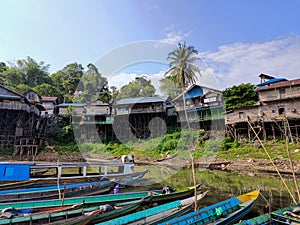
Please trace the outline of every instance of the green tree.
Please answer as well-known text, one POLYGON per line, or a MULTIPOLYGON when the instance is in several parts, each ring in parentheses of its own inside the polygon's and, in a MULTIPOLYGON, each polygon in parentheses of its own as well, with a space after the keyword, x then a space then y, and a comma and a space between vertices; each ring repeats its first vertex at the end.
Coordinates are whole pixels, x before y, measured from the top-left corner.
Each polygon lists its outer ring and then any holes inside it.
POLYGON ((171 80, 167 78, 162 78, 160 81, 161 84, 160 89, 164 94, 168 95, 172 98, 174 98, 179 95, 182 91, 181 90, 181 85, 179 85, 175 83, 171 80))
POLYGON ((14 87, 14 91, 16 91, 18 93, 23 95, 24 93, 25 92, 32 89, 31 87, 25 84, 19 84, 14 87))
POLYGON ((245 84, 241 84, 236 86, 236 85, 233 86, 225 89, 223 92, 224 101, 226 106, 227 111, 228 110, 233 109, 244 106, 250 105, 256 103, 258 100, 258 95, 256 91, 255 90, 255 85, 249 83, 245 84))
POLYGON ((123 86, 120 90, 120 92, 118 96, 120 98, 126 98, 145 97, 149 97, 154 95, 155 91, 155 87, 151 84, 151 80, 148 80, 142 77, 136 77, 134 81, 132 81, 128 84, 123 86))
POLYGON ((0 73, 1 73, 7 70, 7 67, 5 63, 4 62, 0 62, 0 73))
POLYGON ((55 87, 60 90, 62 95, 64 96, 66 101, 73 101, 74 93, 75 91, 78 87, 80 80, 83 75, 83 71, 84 69, 81 64, 76 63, 72 63, 67 65, 62 69, 51 75, 51 79, 55 87))
POLYGON ((201 75, 200 70, 194 63, 200 59, 197 56, 198 51, 192 46, 186 46, 185 41, 183 44, 179 43, 177 48, 173 51, 169 53, 167 58, 169 61, 170 68, 165 74, 165 76, 176 84, 181 87, 185 115, 188 127, 190 128, 190 125, 188 119, 186 106, 186 102, 184 92, 185 88, 190 84, 195 83, 197 74, 201 75))
POLYGON ((17 91, 16 87, 21 84, 23 84, 22 80, 22 74, 20 70, 19 70, 15 67, 9 67, 11 68, 7 68, 2 74, 3 83, 7 84, 10 89, 17 91))
POLYGON ((108 101, 110 101, 106 99, 107 96, 102 99, 101 98, 102 95, 99 93, 105 88, 107 84, 107 78, 103 77, 102 76, 97 67, 91 63, 87 65, 88 69, 83 75, 79 85, 78 86, 77 90, 81 92, 80 96, 76 97, 76 102, 89 102, 94 101, 98 99, 108 101))
POLYGON ((43 84, 41 84, 33 88, 34 91, 38 93, 42 96, 53 96, 58 97, 60 103, 61 101, 62 103, 63 97, 59 89, 53 85, 45 83, 43 84))
POLYGON ((11 88, 15 91, 17 86, 23 84, 28 86, 31 88, 43 83, 50 83, 51 81, 48 71, 49 67, 49 65, 44 62, 37 62, 33 59, 29 57, 25 59, 17 60, 16 63, 10 63, 10 67, 3 67, 3 63, 1 68, 2 72, 2 78, 5 83, 11 88))

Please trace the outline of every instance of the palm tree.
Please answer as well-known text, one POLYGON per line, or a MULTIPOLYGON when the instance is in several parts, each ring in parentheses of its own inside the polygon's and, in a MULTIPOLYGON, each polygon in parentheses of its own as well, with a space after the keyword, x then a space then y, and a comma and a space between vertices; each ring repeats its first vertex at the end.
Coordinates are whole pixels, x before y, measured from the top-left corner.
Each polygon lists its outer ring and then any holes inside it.
POLYGON ((187 113, 185 96, 184 91, 187 86, 194 83, 197 79, 196 76, 197 74, 201 75, 200 71, 198 67, 193 64, 200 59, 197 56, 198 51, 192 46, 186 46, 185 41, 183 44, 179 43, 177 48, 173 51, 169 53, 167 59, 169 62, 170 68, 165 74, 165 76, 174 82, 177 86, 181 87, 185 115, 188 127, 190 129, 190 125, 188 119, 187 113))

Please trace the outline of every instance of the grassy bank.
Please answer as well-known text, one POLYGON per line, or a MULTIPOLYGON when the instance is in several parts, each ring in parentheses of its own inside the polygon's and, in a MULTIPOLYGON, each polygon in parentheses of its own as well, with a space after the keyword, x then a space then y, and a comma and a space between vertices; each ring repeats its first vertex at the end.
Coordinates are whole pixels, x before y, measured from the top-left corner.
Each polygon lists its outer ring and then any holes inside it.
MULTIPOLYGON (((221 138, 221 134, 216 133, 212 134, 208 134, 203 131, 196 130, 192 131, 182 130, 177 130, 160 137, 151 138, 144 140, 140 140, 134 143, 133 142, 123 143, 116 142, 108 143, 83 143, 79 145, 73 143, 66 145, 56 145, 52 148, 61 155, 65 154, 69 154, 73 152, 80 152, 84 154, 97 154, 104 157, 111 156, 118 156, 126 154, 134 154, 136 158, 146 159, 144 158, 156 159, 177 153, 179 158, 189 158, 189 153, 192 149, 195 158, 198 158, 210 156, 215 156, 220 159, 232 160, 241 159, 266 159, 268 158, 262 147, 257 144, 258 143, 253 144, 246 141, 240 142, 226 138, 221 138)), ((285 141, 279 141, 276 142, 272 141, 266 143, 265 147, 273 159, 287 159, 287 154, 285 141)), ((289 144, 289 149, 293 160, 300 160, 300 146, 297 144, 289 144)))

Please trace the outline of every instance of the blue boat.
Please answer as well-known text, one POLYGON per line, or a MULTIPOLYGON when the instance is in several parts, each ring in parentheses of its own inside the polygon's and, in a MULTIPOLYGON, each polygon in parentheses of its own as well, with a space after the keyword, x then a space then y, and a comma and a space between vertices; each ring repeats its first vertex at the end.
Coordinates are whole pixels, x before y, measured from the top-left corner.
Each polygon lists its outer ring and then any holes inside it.
MULTIPOLYGON (((98 181, 102 178, 121 180, 121 179, 135 177, 140 174, 144 174, 149 171, 139 172, 133 172, 134 163, 126 163, 108 162, 104 163, 94 162, 74 163, 64 162, 60 163, 38 162, 33 163, 31 162, 0 162, 0 183, 5 184, 4 186, 0 185, 0 189, 7 189, 7 183, 12 182, 18 182, 14 184, 18 184, 24 182, 27 184, 29 180, 33 183, 52 183, 56 184, 57 180, 61 182, 77 182, 98 181)), ((12 187, 15 185, 12 183, 12 187)))
MULTIPOLYGON (((127 224, 125 225, 142 224, 150 224, 154 225, 170 219, 184 214, 190 211, 194 208, 195 196, 189 198, 181 200, 174 201, 166 204, 161 205, 131 214, 97 224, 98 225, 120 225, 127 224)), ((207 193, 207 191, 197 196, 197 201, 199 201, 205 197, 207 193)))
POLYGON ((210 224, 227 225, 232 224, 239 220, 251 211, 253 205, 255 201, 259 195, 259 190, 255 190, 248 193, 235 197, 226 200, 209 206, 201 209, 197 211, 186 214, 180 217, 169 220, 160 225, 175 225, 196 224, 210 224))
POLYGON ((45 186, 29 188, 18 189, 4 190, 0 190, 0 203, 11 202, 34 200, 50 199, 61 198, 62 196, 66 198, 68 197, 85 196, 90 196, 94 195, 107 194, 111 192, 116 183, 108 180, 107 181, 91 182, 79 183, 73 184, 69 184, 57 186, 53 185, 49 186, 45 186))

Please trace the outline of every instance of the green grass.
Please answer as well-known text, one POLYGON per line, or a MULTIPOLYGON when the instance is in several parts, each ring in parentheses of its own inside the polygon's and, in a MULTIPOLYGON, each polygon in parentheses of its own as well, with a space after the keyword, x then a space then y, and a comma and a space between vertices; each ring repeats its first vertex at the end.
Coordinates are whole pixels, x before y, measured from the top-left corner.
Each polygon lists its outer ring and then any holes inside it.
MULTIPOLYGON (((247 159, 251 158, 262 159, 268 159, 268 157, 266 153, 262 147, 255 147, 251 145, 247 144, 244 144, 240 146, 242 147, 235 147, 231 148, 226 151, 220 151, 217 153, 217 157, 221 159, 229 159, 234 160, 238 158, 241 159, 247 159)), ((286 149, 286 145, 281 143, 277 143, 275 144, 266 144, 265 147, 271 158, 275 160, 278 159, 287 159, 288 155, 286 149)), ((296 144, 289 144, 289 149, 291 156, 292 160, 300 160, 300 151, 298 152, 295 150, 300 148, 300 146, 296 144)))
MULTIPOLYGON (((247 141, 241 142, 227 138, 222 138, 216 134, 215 137, 205 141, 200 141, 205 132, 197 130, 192 131, 184 130, 175 130, 163 136, 139 141, 135 143, 126 143, 124 144, 116 142, 104 143, 83 143, 78 146, 76 144, 62 145, 63 146, 56 145, 54 149, 60 154, 76 152, 89 153, 107 156, 117 156, 129 154, 133 154, 138 158, 149 158, 155 159, 164 157, 167 154, 172 154, 177 153, 178 158, 189 159, 189 154, 192 150, 195 159, 196 158, 215 156, 220 159, 232 160, 241 159, 247 159, 251 158, 256 159, 269 159, 262 147, 256 147, 248 143, 247 141)), ((288 158, 285 143, 282 139, 275 142, 268 142, 265 146, 272 159, 284 159, 288 158)), ((300 160, 300 150, 299 152, 300 146, 296 144, 289 144, 290 153, 293 160, 300 160)), ((1 154, 10 154, 10 151, 3 149, 1 154)))

